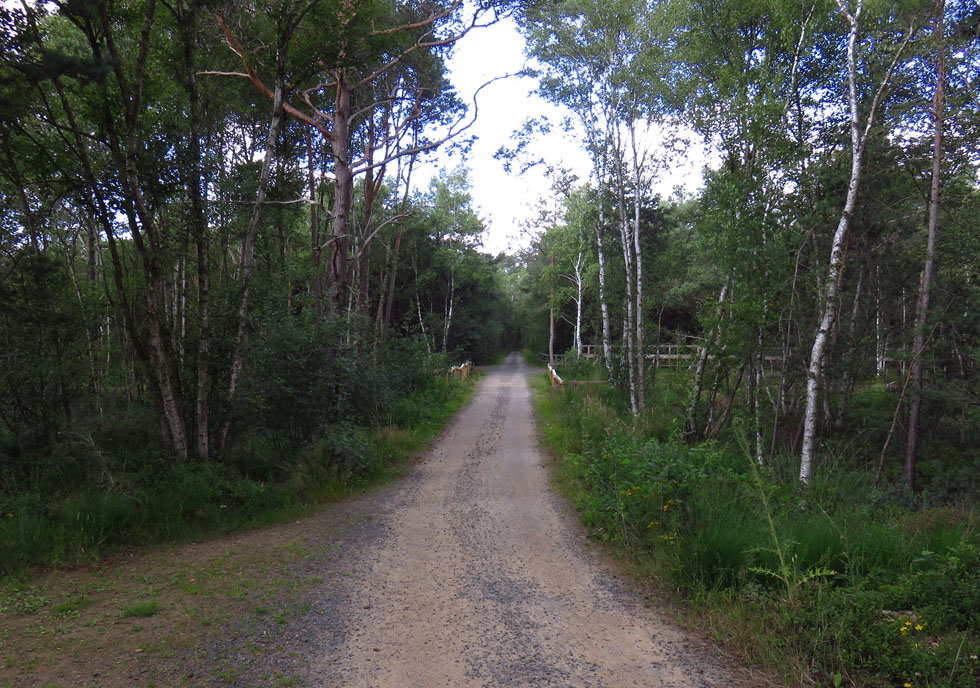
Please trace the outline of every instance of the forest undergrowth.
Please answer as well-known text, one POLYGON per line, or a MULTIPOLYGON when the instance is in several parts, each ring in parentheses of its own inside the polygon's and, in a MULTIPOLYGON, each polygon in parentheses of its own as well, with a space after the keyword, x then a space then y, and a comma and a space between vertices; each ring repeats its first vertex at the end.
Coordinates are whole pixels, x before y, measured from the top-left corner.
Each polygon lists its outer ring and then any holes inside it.
MULTIPOLYGON (((546 376, 538 376, 534 384, 542 437, 558 459, 557 482, 571 499, 592 536, 627 554, 643 574, 682 594, 698 622, 741 655, 779 672, 790 684, 805 686, 975 687, 980 679, 980 542, 977 532, 976 496, 963 481, 937 471, 916 496, 890 484, 873 485, 877 455, 867 437, 874 437, 875 407, 887 406, 878 387, 859 395, 849 422, 861 440, 824 448, 825 460, 808 490, 802 492, 795 478, 795 456, 779 455, 761 467, 753 459, 737 415, 728 433, 711 441, 689 443, 682 432, 688 380, 684 371, 660 371, 650 412, 633 421, 623 392, 595 384, 551 391, 546 376)), ((943 455, 943 447, 933 446, 930 451, 943 455)))
POLYGON ((176 462, 154 427, 152 409, 127 407, 122 399, 101 418, 79 419, 42 445, 20 446, 11 440, 0 446, 5 458, 0 479, 0 578, 26 578, 37 568, 78 566, 98 561, 123 548, 188 541, 292 519, 323 502, 348 496, 399 473, 406 459, 432 438, 473 393, 472 379, 460 383, 432 373, 447 366, 445 355, 431 356, 410 340, 390 347, 379 359, 355 352, 338 352, 331 361, 312 362, 305 354, 317 357, 315 339, 280 330, 276 336, 280 365, 253 368, 245 380, 246 395, 234 411, 241 427, 228 449, 207 460, 194 458, 176 462))

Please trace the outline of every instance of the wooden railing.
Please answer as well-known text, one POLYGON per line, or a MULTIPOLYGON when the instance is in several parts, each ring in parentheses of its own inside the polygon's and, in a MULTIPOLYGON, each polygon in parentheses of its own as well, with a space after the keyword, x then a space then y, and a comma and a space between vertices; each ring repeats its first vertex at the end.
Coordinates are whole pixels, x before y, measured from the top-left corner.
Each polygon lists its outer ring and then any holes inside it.
MULTIPOLYGON (((654 346, 646 347, 646 359, 652 361, 657 361, 659 367, 674 368, 689 367, 700 357, 703 345, 699 344, 662 344, 654 346)), ((597 360, 601 358, 601 345, 591 344, 582 345, 580 357, 589 360, 597 360)), ((772 355, 764 357, 764 361, 768 364, 778 363, 782 357, 772 355)), ((548 363, 548 354, 539 354, 539 360, 543 363, 548 363)), ((612 347, 614 357, 620 353, 621 346, 612 347)), ((555 355, 555 362, 561 362, 565 359, 565 355, 555 355)), ((712 353, 708 359, 716 358, 712 353)))
MULTIPOLYGON (((703 348, 703 344, 663 344, 647 347, 646 359, 651 360, 656 360, 659 367, 672 368, 680 368, 693 366, 700 356, 703 348)), ((584 344, 581 350, 580 357, 589 360, 600 360, 602 352, 602 345, 592 344, 584 344)), ((904 368, 905 360, 894 358, 884 358, 885 368, 904 368)), ((762 358, 767 366, 776 367, 782 360, 782 356, 772 355, 767 355, 762 358)), ((538 357, 540 362, 550 366, 548 353, 540 353, 538 357)), ((568 354, 555 354, 554 363, 562 363, 568 354)), ((621 344, 612 347, 613 357, 621 353, 621 344)), ((708 359, 712 360, 717 357, 713 354, 709 354, 708 359)))
POLYGON ((471 361, 467 361, 462 364, 450 368, 447 374, 447 379, 464 380, 471 374, 473 368, 473 364, 471 361))
POLYGON ((549 363, 547 367, 552 388, 553 387, 564 387, 565 382, 560 376, 552 365, 549 363))

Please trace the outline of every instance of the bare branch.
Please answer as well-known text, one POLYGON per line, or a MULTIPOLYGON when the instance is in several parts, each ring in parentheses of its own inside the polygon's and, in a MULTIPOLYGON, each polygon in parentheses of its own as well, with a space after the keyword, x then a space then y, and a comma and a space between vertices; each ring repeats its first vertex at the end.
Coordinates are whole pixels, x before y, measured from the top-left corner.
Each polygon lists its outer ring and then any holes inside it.
POLYGON ((371 36, 379 36, 390 35, 402 31, 410 30, 423 27, 432 24, 436 21, 450 15, 462 5, 462 0, 456 0, 440 14, 430 13, 428 18, 412 24, 408 24, 386 29, 371 31, 371 36))
POLYGON ((474 92, 473 101, 473 115, 469 122, 457 129, 455 128, 464 121, 465 117, 460 117, 451 125, 449 133, 437 140, 411 147, 397 152, 376 163, 357 167, 365 162, 363 158, 352 163, 351 167, 354 174, 360 174, 372 169, 375 169, 389 163, 394 160, 402 157, 432 150, 446 142, 458 136, 472 127, 478 116, 478 96, 483 89, 495 82, 516 76, 524 75, 522 71, 498 76, 484 83, 474 92))
MULTIPOLYGON (((318 201, 311 200, 306 198, 300 198, 302 199, 288 200, 264 200, 260 203, 264 205, 277 205, 284 206, 301 204, 305 204, 322 208, 322 204, 318 201)), ((256 201, 225 200, 224 202, 229 204, 254 206, 256 201)))
POLYGON ((214 71, 199 71, 195 73, 200 76, 201 75, 228 76, 234 76, 239 77, 250 78, 249 74, 240 72, 214 71))
POLYGON ((384 221, 369 235, 364 239, 361 248, 351 261, 353 262, 357 262, 370 244, 374 237, 385 227, 412 214, 410 212, 396 215, 384 221))
POLYGON ((904 50, 915 32, 915 28, 914 23, 910 23, 908 30, 902 42, 899 46, 873 98, 865 128, 861 138, 862 142, 862 146, 865 144, 875 120, 878 108, 883 98, 888 85, 890 84, 891 77, 904 50))
MULTIPOLYGON (((231 48, 240 58, 247 72, 246 76, 257 86, 262 93, 271 99, 275 100, 275 95, 257 75, 248 60, 246 50, 226 25, 222 16, 216 12, 215 17, 217 23, 222 30, 231 48)), ((332 141, 332 134, 322 123, 307 115, 283 100, 281 107, 287 113, 317 129, 328 141, 332 141)), ((237 73, 232 73, 233 76, 241 76, 237 73)))

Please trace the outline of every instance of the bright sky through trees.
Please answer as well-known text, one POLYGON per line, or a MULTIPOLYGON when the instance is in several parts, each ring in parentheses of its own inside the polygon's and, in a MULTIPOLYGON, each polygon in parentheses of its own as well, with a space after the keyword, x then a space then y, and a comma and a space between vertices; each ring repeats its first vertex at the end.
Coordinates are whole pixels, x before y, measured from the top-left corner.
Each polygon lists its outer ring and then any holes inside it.
MULTIPOLYGON (((466 159, 436 157, 420 176, 420 185, 427 184, 426 175, 434 176, 438 166, 454 166, 462 162, 472 169, 473 196, 488 227, 484 242, 485 249, 492 254, 513 249, 528 242, 521 238, 521 224, 535 214, 534 209, 539 198, 550 195, 550 185, 544 165, 538 165, 521 175, 505 172, 502 162, 492 157, 500 147, 512 143, 510 135, 530 117, 546 117, 552 122, 552 133, 538 137, 528 150, 530 157, 541 157, 550 165, 567 167, 585 181, 592 165, 581 144, 582 136, 576 131, 566 135, 561 132, 561 122, 569 114, 535 95, 536 79, 515 77, 490 84, 478 96, 479 118, 470 130, 478 139, 466 159)), ((469 102, 473 94, 481 85, 498 76, 518 72, 525 67, 524 41, 511 19, 507 19, 495 25, 471 32, 456 47, 450 63, 451 78, 461 96, 469 102)), ((691 192, 700 185, 703 154, 700 148, 692 146, 687 156, 691 163, 676 162, 654 185, 654 191, 668 197, 678 184, 691 192)))

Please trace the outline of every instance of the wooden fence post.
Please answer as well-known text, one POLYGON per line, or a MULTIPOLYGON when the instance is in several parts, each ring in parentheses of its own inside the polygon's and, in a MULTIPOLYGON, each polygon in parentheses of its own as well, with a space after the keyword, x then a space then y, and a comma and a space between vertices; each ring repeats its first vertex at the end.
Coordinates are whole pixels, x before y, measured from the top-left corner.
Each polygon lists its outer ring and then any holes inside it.
POLYGON ((552 365, 549 362, 548 367, 549 376, 551 383, 552 388, 553 387, 559 386, 564 388, 565 382, 559 375, 552 365))

